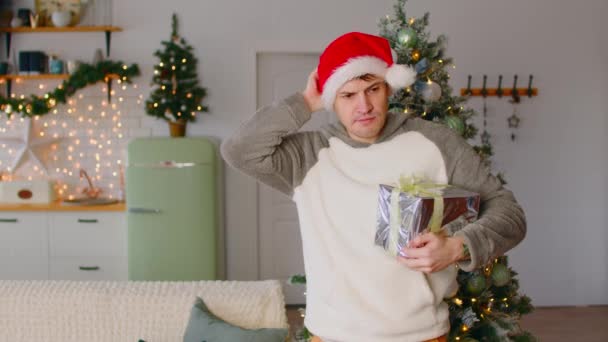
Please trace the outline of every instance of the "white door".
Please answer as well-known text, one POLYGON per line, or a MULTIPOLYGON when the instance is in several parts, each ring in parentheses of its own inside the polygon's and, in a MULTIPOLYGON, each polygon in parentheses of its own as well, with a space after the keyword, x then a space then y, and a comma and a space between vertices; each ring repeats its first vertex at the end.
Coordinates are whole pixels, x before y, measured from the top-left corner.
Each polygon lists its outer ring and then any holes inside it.
MULTIPOLYGON (((285 281, 293 274, 304 274, 304 268, 300 233, 296 207, 290 198, 260 183, 258 187, 260 279, 282 279, 286 304, 301 304, 305 303, 304 293, 305 287, 286 285, 285 281)), ((257 57, 257 102, 258 108, 302 90, 305 86, 309 74, 316 66, 318 62, 318 54, 294 53, 259 53, 257 57)), ((313 115, 311 119, 301 130, 314 130, 334 120, 334 115, 326 112, 313 115)))

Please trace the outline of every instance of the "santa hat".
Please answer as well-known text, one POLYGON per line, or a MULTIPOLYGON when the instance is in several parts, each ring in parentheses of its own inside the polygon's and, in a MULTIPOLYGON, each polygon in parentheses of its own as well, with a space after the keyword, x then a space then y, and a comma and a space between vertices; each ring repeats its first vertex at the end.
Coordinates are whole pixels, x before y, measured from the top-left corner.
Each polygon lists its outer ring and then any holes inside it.
POLYGON ((332 110, 337 91, 347 82, 365 74, 373 74, 384 78, 393 90, 404 88, 414 83, 416 79, 416 71, 409 66, 395 64, 388 40, 381 37, 358 32, 351 32, 341 36, 329 44, 320 57, 317 70, 318 76, 317 87, 321 95, 324 106, 327 110, 332 110))

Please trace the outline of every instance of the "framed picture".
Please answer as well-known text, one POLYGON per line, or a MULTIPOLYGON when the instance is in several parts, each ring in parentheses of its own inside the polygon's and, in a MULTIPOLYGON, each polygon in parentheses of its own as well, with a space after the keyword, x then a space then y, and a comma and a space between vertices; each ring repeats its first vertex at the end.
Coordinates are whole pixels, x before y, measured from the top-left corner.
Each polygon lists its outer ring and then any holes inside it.
POLYGON ((73 26, 79 23, 80 19, 81 11, 81 0, 35 0, 35 11, 40 14, 40 24, 44 26, 54 26, 51 17, 52 13, 56 11, 68 10, 73 15, 69 26, 73 26))

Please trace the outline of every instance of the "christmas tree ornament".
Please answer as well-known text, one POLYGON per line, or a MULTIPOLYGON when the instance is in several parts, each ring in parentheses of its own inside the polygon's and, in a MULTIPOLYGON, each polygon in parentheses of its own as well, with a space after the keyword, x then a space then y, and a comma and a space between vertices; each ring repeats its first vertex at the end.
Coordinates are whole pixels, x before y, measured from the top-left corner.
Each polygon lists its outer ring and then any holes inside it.
POLYGON ((172 85, 172 94, 175 95, 177 91, 177 78, 175 74, 173 74, 172 77, 171 81, 172 85))
POLYGON ((422 98, 427 102, 432 102, 436 101, 440 99, 442 94, 441 87, 436 83, 432 81, 429 81, 425 83, 421 93, 422 98))
MULTIPOLYGON (((487 97, 483 96, 483 131, 480 137, 483 145, 490 145, 490 140, 491 136, 487 130, 487 97)), ((485 83, 485 74, 484 76, 484 85, 485 83)))
POLYGON ((480 136, 482 144, 485 145, 489 145, 490 143, 491 136, 485 129, 480 136))
POLYGON ((12 146, 17 145, 16 154, 8 171, 15 174, 22 166, 28 162, 33 163, 35 168, 43 171, 44 175, 48 176, 47 164, 50 150, 55 148, 62 140, 62 138, 48 137, 43 132, 40 127, 36 127, 33 119, 27 118, 24 123, 24 129, 20 138, 6 138, 0 139, 3 146, 12 146))
POLYGON ((416 63, 415 68, 417 74, 421 74, 425 73, 428 69, 429 65, 428 59, 427 58, 423 58, 418 62, 416 63))
POLYGON ((492 270, 491 277, 493 284, 500 287, 507 285, 510 282, 511 278, 511 273, 507 266, 504 265, 499 263, 500 264, 495 264, 492 270))
POLYGON ((407 27, 402 29, 398 32, 397 38, 398 42, 404 46, 408 47, 412 47, 416 44, 417 40, 417 35, 415 30, 411 28, 407 27))
POLYGON ((480 294, 485 290, 486 286, 486 279, 483 275, 477 274, 473 274, 469 279, 466 284, 466 288, 468 292, 472 295, 476 296, 480 294))
POLYGON ((462 136, 465 130, 465 124, 464 122, 459 116, 455 115, 447 115, 444 119, 446 125, 450 128, 457 132, 458 134, 462 136))
POLYGON ((419 61, 421 56, 421 54, 419 50, 415 49, 413 49, 411 55, 411 59, 415 62, 419 61))
POLYGON ((518 111, 516 106, 514 106, 513 113, 507 120, 508 124, 508 126, 512 131, 511 136, 511 140, 514 141, 516 137, 515 132, 515 130, 519 127, 521 120, 519 116, 518 115, 518 111))

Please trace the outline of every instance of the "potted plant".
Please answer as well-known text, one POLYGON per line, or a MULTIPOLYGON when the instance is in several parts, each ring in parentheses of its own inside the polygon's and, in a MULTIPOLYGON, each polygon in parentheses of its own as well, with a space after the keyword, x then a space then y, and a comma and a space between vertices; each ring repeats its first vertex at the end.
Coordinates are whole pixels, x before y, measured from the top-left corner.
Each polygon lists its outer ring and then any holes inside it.
POLYGON ((155 56, 159 58, 159 63, 155 65, 152 83, 155 87, 146 103, 146 110, 148 114, 167 121, 170 129, 171 137, 185 136, 187 122, 196 120, 196 113, 207 111, 207 107, 201 104, 203 99, 206 95, 206 90, 199 86, 197 71, 197 60, 192 52, 193 48, 182 38, 177 34, 177 17, 173 13, 171 40, 161 42, 164 48, 156 51, 155 56))

